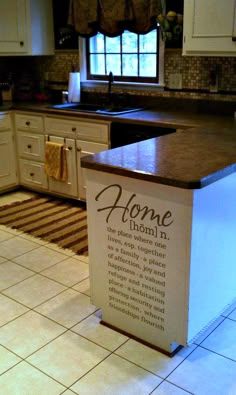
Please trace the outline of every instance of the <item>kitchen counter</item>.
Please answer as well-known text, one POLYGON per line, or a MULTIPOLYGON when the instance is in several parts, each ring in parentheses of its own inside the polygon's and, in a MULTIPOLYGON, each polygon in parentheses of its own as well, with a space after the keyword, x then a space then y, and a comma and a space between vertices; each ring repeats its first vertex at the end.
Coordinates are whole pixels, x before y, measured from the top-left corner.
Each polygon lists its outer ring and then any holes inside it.
POLYGON ((230 116, 204 114, 188 111, 159 110, 154 108, 116 116, 103 115, 94 113, 76 112, 49 108, 50 103, 31 102, 20 102, 11 104, 11 109, 21 111, 42 113, 48 115, 63 116, 100 121, 116 122, 120 123, 122 129, 122 123, 171 128, 176 129, 176 133, 164 136, 119 148, 99 153, 82 159, 82 166, 106 172, 125 176, 188 189, 201 188, 235 171, 236 167, 236 120, 230 116))
POLYGON ((51 103, 29 102, 17 102, 7 106, 12 109, 15 110, 30 112, 35 112, 52 115, 68 116, 77 118, 94 120, 98 121, 100 120, 113 121, 123 123, 133 123, 145 125, 176 128, 183 129, 205 125, 220 125, 231 124, 234 116, 225 116, 209 114, 203 114, 184 110, 176 111, 172 109, 165 110, 161 110, 157 108, 148 108, 144 110, 121 115, 113 116, 84 112, 53 109, 49 107, 51 103))
POLYGON ((185 130, 181 130, 169 135, 159 137, 123 147, 99 153, 82 159, 82 166, 91 169, 147 181, 189 189, 201 188, 236 171, 236 123, 232 121, 230 126, 218 126, 198 127, 185 130))
MULTIPOLYGON (((177 126, 177 132, 82 158, 87 187, 87 200, 91 302, 102 310, 102 323, 171 356, 179 350, 181 346, 188 346, 220 316, 228 306, 235 302, 236 210, 236 124, 234 119, 220 117, 168 112, 164 113, 146 111, 146 115, 150 122, 165 123, 177 126)), ((143 114, 139 113, 135 115, 143 122, 143 114)), ((130 114, 125 119, 135 116, 130 114)))

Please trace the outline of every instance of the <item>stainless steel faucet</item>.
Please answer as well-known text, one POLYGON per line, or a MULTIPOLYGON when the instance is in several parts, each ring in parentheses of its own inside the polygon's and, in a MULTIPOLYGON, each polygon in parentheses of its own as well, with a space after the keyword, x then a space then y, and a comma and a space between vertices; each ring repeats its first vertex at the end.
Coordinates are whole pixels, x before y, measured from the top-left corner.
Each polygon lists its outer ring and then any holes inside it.
POLYGON ((114 77, 112 72, 110 71, 108 78, 108 99, 110 104, 111 100, 111 96, 112 94, 111 90, 112 84, 114 81, 114 77))

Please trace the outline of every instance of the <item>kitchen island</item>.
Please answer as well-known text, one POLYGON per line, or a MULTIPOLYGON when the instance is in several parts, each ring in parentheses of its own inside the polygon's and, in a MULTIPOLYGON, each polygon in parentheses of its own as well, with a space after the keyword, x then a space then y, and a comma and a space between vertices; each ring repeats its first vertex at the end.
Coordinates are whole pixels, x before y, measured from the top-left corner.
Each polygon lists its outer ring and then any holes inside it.
POLYGON ((230 126, 211 126, 188 129, 164 136, 89 156, 82 158, 82 164, 87 178, 87 192, 89 257, 92 303, 101 308, 103 323, 158 349, 171 356, 182 346, 187 346, 218 317, 223 310, 236 299, 235 266, 236 250, 236 125, 233 121, 230 126))

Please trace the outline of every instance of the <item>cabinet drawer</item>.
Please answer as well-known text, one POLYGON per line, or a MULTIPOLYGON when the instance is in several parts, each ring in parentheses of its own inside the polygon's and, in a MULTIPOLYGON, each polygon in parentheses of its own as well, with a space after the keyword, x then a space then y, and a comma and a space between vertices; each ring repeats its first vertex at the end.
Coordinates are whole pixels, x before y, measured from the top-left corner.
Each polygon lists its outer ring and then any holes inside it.
POLYGON ((42 189, 48 189, 48 181, 47 176, 44 171, 44 165, 43 163, 39 163, 28 161, 29 160, 20 159, 19 163, 20 171, 20 180, 21 184, 26 185, 33 186, 42 189))
POLYGON ((97 142, 104 143, 108 143, 109 128, 109 124, 103 124, 88 122, 76 121, 68 119, 67 120, 58 118, 52 118, 46 117, 45 122, 45 126, 47 134, 52 134, 64 137, 68 137, 97 142))
POLYGON ((77 129, 76 134, 76 138, 79 139, 85 140, 102 143, 108 143, 109 127, 109 125, 83 122, 80 122, 77 129))
POLYGON ((11 129, 11 119, 9 114, 4 113, 0 113, 0 131, 3 130, 7 130, 11 129))
POLYGON ((44 130, 43 117, 37 115, 17 114, 15 116, 16 129, 18 129, 26 131, 43 132, 44 130))
POLYGON ((44 135, 36 134, 35 135, 24 132, 19 131, 17 132, 18 152, 19 156, 33 160, 44 161, 45 144, 44 139, 44 135))

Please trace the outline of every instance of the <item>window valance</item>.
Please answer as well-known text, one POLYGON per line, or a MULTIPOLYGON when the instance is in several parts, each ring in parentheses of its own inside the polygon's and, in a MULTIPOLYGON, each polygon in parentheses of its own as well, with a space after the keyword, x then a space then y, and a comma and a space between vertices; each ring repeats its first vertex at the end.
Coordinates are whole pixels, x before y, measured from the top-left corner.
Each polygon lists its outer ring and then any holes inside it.
POLYGON ((69 24, 74 26, 76 32, 83 37, 90 37, 95 35, 99 32, 111 37, 120 35, 125 29, 135 33, 144 34, 156 28, 156 17, 163 12, 164 4, 164 0, 81 0, 70 0, 69 16, 68 21, 69 24))

